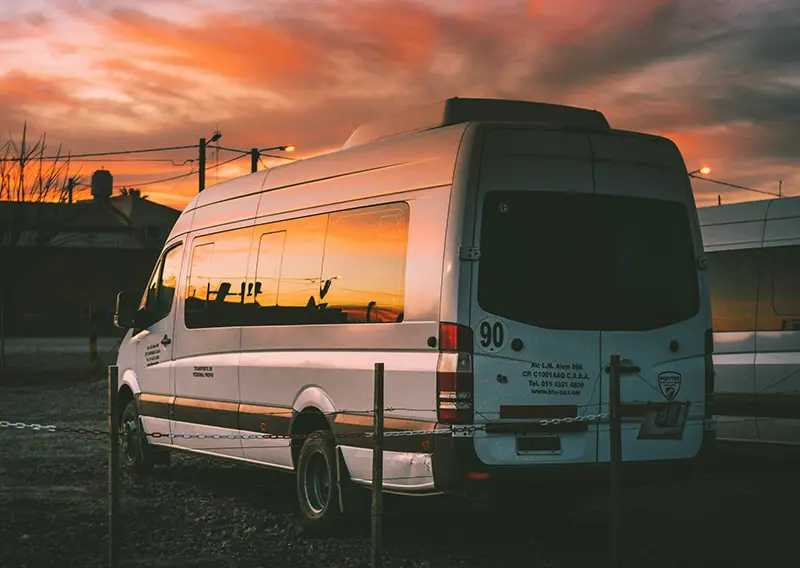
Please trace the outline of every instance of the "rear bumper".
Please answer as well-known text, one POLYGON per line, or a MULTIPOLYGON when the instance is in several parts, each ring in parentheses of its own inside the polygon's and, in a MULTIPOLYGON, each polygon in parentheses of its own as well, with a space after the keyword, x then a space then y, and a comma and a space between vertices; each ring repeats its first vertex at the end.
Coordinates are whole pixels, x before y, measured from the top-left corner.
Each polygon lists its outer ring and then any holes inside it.
MULTIPOLYGON (((462 438, 441 436, 436 438, 432 461, 432 465, 435 489, 446 493, 457 494, 471 493, 496 484, 521 483, 539 485, 539 481, 548 483, 542 487, 565 484, 573 486, 577 483, 584 487, 609 480, 610 470, 609 463, 549 464, 530 466, 491 466, 480 461, 474 449, 473 439, 469 437, 462 438)), ((701 450, 693 458, 673 460, 654 460, 623 463, 620 469, 620 479, 627 482, 646 481, 650 482, 659 479, 673 479, 695 472, 705 461, 712 450, 715 440, 715 433, 708 429, 704 434, 701 450)))

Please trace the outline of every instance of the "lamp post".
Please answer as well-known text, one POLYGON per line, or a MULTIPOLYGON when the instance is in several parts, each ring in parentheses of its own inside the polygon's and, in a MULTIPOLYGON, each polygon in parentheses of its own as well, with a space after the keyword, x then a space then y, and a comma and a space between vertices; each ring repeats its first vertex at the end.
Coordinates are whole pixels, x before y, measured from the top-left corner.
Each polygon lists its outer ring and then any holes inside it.
POLYGON ((207 142, 205 138, 200 138, 199 143, 199 192, 202 192, 205 188, 206 153, 206 148, 208 144, 218 141, 222 135, 221 131, 215 131, 211 138, 207 142))
POLYGON ((294 145, 286 145, 282 146, 278 146, 260 149, 254 148, 250 149, 251 161, 251 173, 255 173, 258 169, 258 164, 261 154, 261 153, 272 150, 276 150, 290 152, 294 151, 297 147, 294 145))

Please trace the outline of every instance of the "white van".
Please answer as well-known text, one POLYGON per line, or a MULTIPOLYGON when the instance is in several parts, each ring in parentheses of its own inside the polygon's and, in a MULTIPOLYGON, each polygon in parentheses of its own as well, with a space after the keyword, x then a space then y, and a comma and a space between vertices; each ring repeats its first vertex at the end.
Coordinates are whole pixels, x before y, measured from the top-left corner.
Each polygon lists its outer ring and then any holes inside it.
POLYGON ((719 440, 776 444, 800 444, 800 196, 702 208, 698 210, 708 262, 712 303, 716 377, 714 399, 714 422, 719 440))
POLYGON ((606 418, 541 426, 541 419, 591 416, 608 413, 610 355, 622 356, 622 398, 628 405, 621 439, 625 462, 672 463, 697 457, 708 438, 706 399, 711 386, 710 309, 700 232, 686 167, 676 146, 665 138, 611 129, 602 113, 573 107, 519 101, 453 98, 417 111, 359 127, 339 151, 245 176, 204 190, 187 206, 172 231, 143 298, 123 292, 118 299, 117 324, 129 328, 118 358, 128 460, 138 469, 151 466, 161 448, 180 448, 297 472, 301 516, 308 526, 324 526, 348 507, 338 488, 371 484, 371 439, 366 436, 331 439, 221 439, 148 437, 145 445, 134 434, 139 423, 145 431, 178 434, 306 434, 327 430, 338 436, 371 432, 374 364, 385 363, 386 430, 431 430, 457 425, 479 427, 473 434, 385 437, 384 490, 404 494, 462 493, 473 486, 549 469, 601 467, 609 461, 609 424, 606 418), (639 436, 643 418, 670 401, 688 403, 664 440, 639 436))

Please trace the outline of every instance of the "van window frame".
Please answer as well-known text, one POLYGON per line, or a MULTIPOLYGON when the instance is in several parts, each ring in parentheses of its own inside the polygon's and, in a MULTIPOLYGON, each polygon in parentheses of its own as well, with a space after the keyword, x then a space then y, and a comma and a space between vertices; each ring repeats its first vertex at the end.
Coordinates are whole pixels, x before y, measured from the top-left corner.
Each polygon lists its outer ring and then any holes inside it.
POLYGON ((162 321, 173 313, 176 303, 176 299, 179 287, 182 280, 180 272, 183 262, 183 255, 181 254, 173 297, 168 311, 162 315, 155 314, 159 317, 150 317, 151 312, 148 311, 148 305, 151 300, 150 295, 151 284, 156 276, 156 291, 152 301, 159 303, 163 281, 163 274, 166 257, 175 250, 184 246, 184 242, 181 240, 168 245, 161 254, 155 267, 148 281, 140 304, 139 311, 147 317, 147 325, 141 329, 133 330, 137 332, 150 327, 162 321))

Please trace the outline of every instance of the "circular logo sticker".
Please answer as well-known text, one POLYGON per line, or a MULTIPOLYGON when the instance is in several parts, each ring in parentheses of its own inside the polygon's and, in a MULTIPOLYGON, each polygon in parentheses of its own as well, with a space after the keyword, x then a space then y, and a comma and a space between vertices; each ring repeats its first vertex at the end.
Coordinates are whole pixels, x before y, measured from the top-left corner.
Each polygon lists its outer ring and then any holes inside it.
POLYGON ((476 341, 478 348, 487 353, 496 353, 502 351, 506 345, 508 338, 508 330, 503 321, 498 318, 489 316, 482 319, 478 324, 476 330, 476 341))

